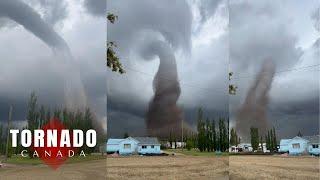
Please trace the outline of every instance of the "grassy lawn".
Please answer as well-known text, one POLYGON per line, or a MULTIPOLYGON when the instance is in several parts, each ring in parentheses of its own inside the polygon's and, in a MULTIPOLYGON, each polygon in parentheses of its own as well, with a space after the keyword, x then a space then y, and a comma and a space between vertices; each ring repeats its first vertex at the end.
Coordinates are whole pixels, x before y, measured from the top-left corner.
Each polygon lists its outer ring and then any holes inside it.
POLYGON ((169 153, 175 152, 176 153, 180 153, 185 155, 194 156, 225 156, 229 154, 226 152, 221 153, 211 152, 201 152, 195 149, 193 149, 189 151, 185 149, 184 150, 180 149, 167 149, 164 151, 167 151, 169 153))
MULTIPOLYGON (((13 155, 12 157, 7 160, 7 163, 13 164, 30 165, 36 165, 41 164, 43 163, 41 159, 37 158, 21 157, 23 156, 17 155, 13 155)), ((93 154, 91 155, 86 155, 86 157, 80 156, 82 157, 78 156, 71 157, 67 159, 66 163, 77 163, 87 161, 95 160, 106 159, 106 156, 101 156, 101 154, 93 154)))

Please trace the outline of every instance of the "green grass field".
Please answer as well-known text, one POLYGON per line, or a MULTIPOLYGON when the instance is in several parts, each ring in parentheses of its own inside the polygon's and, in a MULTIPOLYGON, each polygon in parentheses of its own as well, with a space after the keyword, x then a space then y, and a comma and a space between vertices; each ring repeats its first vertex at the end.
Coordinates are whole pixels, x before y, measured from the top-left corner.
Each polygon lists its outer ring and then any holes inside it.
POLYGON ((192 148, 189 152, 187 149, 181 150, 183 149, 166 149, 165 151, 169 153, 179 153, 190 156, 226 156, 229 154, 226 152, 221 153, 211 152, 201 152, 197 150, 193 149, 192 148))

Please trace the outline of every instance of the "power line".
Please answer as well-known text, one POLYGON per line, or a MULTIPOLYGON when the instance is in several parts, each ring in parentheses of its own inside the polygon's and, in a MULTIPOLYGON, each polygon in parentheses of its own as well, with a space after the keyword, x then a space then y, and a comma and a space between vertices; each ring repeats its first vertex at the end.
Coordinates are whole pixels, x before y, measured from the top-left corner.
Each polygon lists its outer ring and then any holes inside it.
MULTIPOLYGON (((275 76, 281 73, 291 72, 294 71, 298 71, 303 69, 310 68, 318 66, 320 66, 320 64, 315 64, 313 65, 307 66, 296 68, 284 70, 281 70, 274 73, 275 75, 275 76)), ((258 75, 256 74, 254 75, 244 76, 236 77, 232 78, 232 80, 236 79, 240 79, 249 78, 255 77, 258 75)))
MULTIPOLYGON (((199 98, 204 98, 208 99, 207 95, 208 96, 209 95, 211 97, 222 97, 220 96, 212 96, 212 94, 209 94, 209 92, 202 91, 202 93, 200 93, 192 91, 187 92, 193 95, 191 96, 197 96, 199 98), (203 95, 205 96, 201 96, 201 94, 203 95)), ((227 90, 225 94, 226 96, 230 95, 227 93, 227 90)), ((144 75, 146 74, 139 73, 139 75, 144 75)), ((181 98, 183 95, 183 93, 181 97, 180 95, 180 100, 181 98)), ((142 78, 142 76, 140 76, 138 77, 142 78)))
MULTIPOLYGON (((189 87, 203 90, 205 92, 210 93, 214 92, 219 93, 224 93, 229 90, 228 89, 226 86, 226 89, 218 89, 222 91, 217 91, 217 89, 212 89, 199 87, 199 85, 187 83, 181 82, 181 80, 178 80, 178 82, 182 85, 187 86, 189 87)), ((293 71, 297 71, 303 69, 310 68, 318 66, 320 66, 320 64, 315 64, 313 65, 296 68, 283 70, 282 70, 275 72, 275 76, 282 73, 293 71)), ((126 66, 125 69, 145 75, 153 78, 154 76, 153 74, 147 73, 134 68, 131 67, 133 66, 126 66)), ((237 79, 250 78, 258 76, 255 74, 256 75, 245 76, 232 78, 232 80, 237 79)), ((160 77, 158 76, 160 78, 167 81, 175 81, 167 77, 161 76, 160 77)), ((130 65, 131 65, 131 61, 128 61, 130 65)), ((317 71, 319 71, 318 69, 317 71)))
MULTIPOLYGON (((181 85, 186 86, 193 88, 200 89, 207 92, 207 93, 211 93, 213 90, 213 92, 222 93, 226 93, 223 91, 227 91, 228 90, 226 86, 226 89, 222 91, 218 91, 215 89, 211 89, 199 87, 196 85, 192 85, 188 83, 189 84, 185 83, 184 83, 178 80, 178 81, 181 85)), ((135 69, 134 69, 130 67, 126 67, 124 68, 134 72, 138 72, 138 73, 146 75, 153 78, 155 76, 153 75, 148 73, 135 69)), ((157 76, 160 78, 167 81, 176 81, 171 79, 170 79, 163 76, 157 76)))
MULTIPOLYGON (((177 81, 182 85, 191 86, 192 86, 196 88, 202 89, 208 91, 213 91, 220 90, 224 92, 224 91, 229 89, 228 88, 227 86, 226 89, 217 89, 201 88, 201 87, 199 88, 200 85, 193 82, 190 82, 190 81, 186 83, 182 80, 181 79, 177 81)), ((149 73, 133 68, 133 67, 135 64, 130 63, 133 61, 128 61, 130 60, 125 58, 121 60, 126 60, 129 64, 128 66, 128 64, 123 67, 126 69, 128 69, 132 71, 147 75, 148 76, 154 77, 155 75, 149 73)), ((160 77, 161 79, 169 81, 173 81, 173 80, 167 77, 161 76, 160 77)), ((166 73, 168 73, 168 71, 163 71, 166 73)), ((226 79, 227 81, 227 77, 226 75, 226 79)), ((228 73, 227 71, 226 73, 228 73)))

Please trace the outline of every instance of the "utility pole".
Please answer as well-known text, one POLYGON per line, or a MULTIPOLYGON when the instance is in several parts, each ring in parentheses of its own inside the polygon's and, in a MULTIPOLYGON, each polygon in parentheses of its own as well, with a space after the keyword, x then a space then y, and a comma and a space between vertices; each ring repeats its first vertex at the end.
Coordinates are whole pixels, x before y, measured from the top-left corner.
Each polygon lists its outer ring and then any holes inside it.
POLYGON ((7 161, 8 157, 9 144, 10 136, 10 132, 9 134, 10 130, 10 122, 12 118, 12 115, 13 107, 14 106, 10 105, 9 116, 7 126, 7 137, 6 148, 5 157, 5 161, 7 161))

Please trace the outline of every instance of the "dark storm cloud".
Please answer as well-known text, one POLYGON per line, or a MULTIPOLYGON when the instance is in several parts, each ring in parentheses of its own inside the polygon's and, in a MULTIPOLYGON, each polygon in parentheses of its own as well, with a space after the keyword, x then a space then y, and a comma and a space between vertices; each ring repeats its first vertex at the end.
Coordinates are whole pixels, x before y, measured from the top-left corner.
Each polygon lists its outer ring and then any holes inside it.
MULTIPOLYGON (((198 107, 203 107, 207 113, 205 114, 210 118, 222 116, 226 117, 228 108, 227 81, 227 63, 228 39, 226 35, 213 40, 209 40, 208 44, 201 41, 198 45, 193 46, 191 30, 192 22, 192 13, 188 5, 185 1, 178 0, 172 1, 167 0, 163 1, 146 0, 140 1, 127 1, 111 0, 107 2, 108 12, 113 13, 118 16, 118 20, 113 24, 108 24, 108 41, 113 41, 117 43, 117 51, 127 72, 123 76, 108 72, 108 115, 109 135, 116 135, 111 132, 122 135, 125 129, 130 133, 130 131, 139 132, 145 132, 145 120, 148 104, 153 95, 152 86, 152 81, 158 67, 158 59, 155 61, 143 61, 140 56, 141 46, 145 46, 151 41, 158 40, 168 42, 173 48, 177 62, 177 66, 181 89, 181 95, 178 101, 178 107, 182 109, 184 120, 194 128, 196 121, 196 115, 198 107), (131 127, 125 124, 130 123, 131 118, 137 123, 131 127), (121 113, 126 114, 126 117, 121 116, 121 113)), ((162 80, 169 81, 167 75, 163 75, 162 80)), ((199 7, 200 3, 195 6, 199 7)), ((209 3, 209 1, 203 3, 209 3)))
POLYGON ((191 22, 191 14, 189 6, 185 1, 177 0, 172 1, 166 0, 161 1, 151 0, 130 1, 116 0, 109 0, 107 8, 108 12, 116 14, 119 18, 116 23, 108 26, 108 41, 116 41, 121 52, 128 53, 131 46, 136 40, 145 36, 139 36, 139 33, 145 33, 145 31, 153 31, 151 37, 152 38, 158 37, 159 34, 175 48, 182 48, 186 50, 190 50, 191 22))
MULTIPOLYGON (((238 110, 249 87, 251 86, 259 68, 265 59, 270 59, 274 61, 276 66, 276 72, 278 71, 312 65, 317 63, 315 52, 312 47, 303 50, 298 46, 299 36, 293 31, 292 22, 298 14, 291 16, 283 12, 283 6, 289 6, 283 2, 271 3, 268 1, 236 1, 230 1, 229 11, 230 23, 229 27, 230 37, 230 65, 231 69, 234 73, 234 79, 232 82, 238 86, 237 95, 230 98, 230 117, 234 120, 234 115, 238 110)), ((317 134, 317 127, 319 127, 318 118, 319 112, 315 109, 319 109, 319 94, 318 73, 306 72, 295 72, 279 74, 276 73, 272 85, 270 96, 270 103, 268 107, 268 119, 271 126, 276 126, 276 130, 280 136, 291 137, 296 135, 299 124, 303 124, 305 134, 317 134), (308 89, 304 87, 308 84, 308 89)), ((312 26, 308 29, 312 32, 312 26)))
MULTIPOLYGON (((181 49, 186 52, 189 52, 191 44, 191 13, 188 4, 184 1, 171 1, 167 0, 163 1, 148 0, 136 1, 115 1, 108 1, 107 8, 108 8, 108 12, 113 13, 120 18, 113 24, 108 24, 108 41, 113 41, 117 43, 119 53, 121 57, 127 57, 131 53, 135 54, 136 58, 139 57, 139 46, 151 41, 156 41, 158 40, 168 42, 172 47, 175 50, 181 49)), ((139 79, 135 81, 137 75, 133 74, 129 70, 122 78, 108 72, 108 83, 109 87, 108 92, 108 109, 112 109, 116 108, 125 114, 137 114, 130 112, 134 109, 135 112, 139 112, 140 117, 142 121, 138 124, 144 123, 143 116, 144 118, 147 105, 153 94, 149 91, 148 93, 135 91, 140 85, 139 79), (130 108, 130 106, 134 106, 136 108, 130 108)), ((124 120, 117 122, 118 118, 109 115, 109 111, 108 110, 109 129, 118 128, 115 124, 123 122, 124 120)), ((126 121, 131 122, 130 117, 126 117, 126 121)), ((149 88, 152 89, 152 83, 149 83, 149 88)), ((143 131, 144 126, 139 126, 143 131)), ((130 64, 124 63, 124 67, 130 64)), ((147 81, 151 82, 152 78, 147 81)), ((132 118, 137 118, 133 116, 132 118)))
POLYGON ((26 109, 26 105, 27 105, 23 100, 19 99, 19 100, 11 98, 5 97, 0 97, 0 124, 6 122, 8 120, 10 104, 14 105, 14 107, 13 111, 14 111, 12 119, 17 120, 25 120, 26 109))
POLYGON ((304 101, 284 103, 275 105, 272 107, 270 107, 270 116, 272 116, 274 120, 273 126, 275 126, 278 131, 280 137, 285 137, 289 138, 296 135, 300 131, 304 135, 313 135, 319 133, 319 95, 318 98, 306 99, 304 101))
POLYGON ((241 3, 231 3, 229 7, 230 19, 230 30, 229 28, 230 36, 230 55, 231 61, 230 65, 235 74, 240 74, 249 70, 254 70, 256 73, 261 63, 266 59, 274 59, 277 69, 280 69, 292 67, 299 59, 302 54, 302 50, 298 47, 296 47, 297 42, 297 38, 292 32, 288 23, 288 19, 282 18, 281 10, 278 4, 274 3, 268 3, 264 1, 250 2, 245 1, 241 3))

